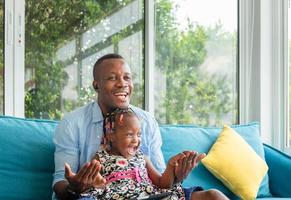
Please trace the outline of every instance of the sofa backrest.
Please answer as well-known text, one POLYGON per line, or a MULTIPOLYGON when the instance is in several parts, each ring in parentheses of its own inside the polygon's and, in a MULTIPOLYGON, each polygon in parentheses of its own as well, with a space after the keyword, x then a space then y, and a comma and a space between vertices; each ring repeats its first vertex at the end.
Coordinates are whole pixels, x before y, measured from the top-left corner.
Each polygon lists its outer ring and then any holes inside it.
MULTIPOLYGON (((51 184, 52 182, 52 175, 54 171, 54 161, 53 159, 54 147, 52 139, 57 123, 57 121, 24 119, 4 116, 0 116, 0 199, 19 200, 19 199, 26 200, 50 199, 52 192, 51 184)), ((165 125, 160 127, 163 140, 162 150, 166 161, 173 155, 184 150, 195 150, 199 152, 207 152, 216 139, 221 129, 219 128, 209 128, 194 126, 165 125)), ((206 189, 212 188, 216 188, 222 191, 233 199, 236 199, 231 192, 219 181, 213 176, 200 164, 188 177, 183 183, 184 186, 200 185, 206 189)), ((242 135, 260 156, 264 157, 264 153, 262 145, 259 138, 259 123, 255 123, 247 125, 234 126, 235 130, 242 135)), ((261 185, 259 195, 263 196, 269 193, 268 184, 268 177, 266 176, 261 185)))
POLYGON ((0 199, 19 200, 40 200, 51 199, 52 190, 51 186, 52 180, 52 175, 54 171, 54 163, 53 159, 54 147, 52 139, 57 122, 52 121, 23 119, 11 117, 1 116, 0 119, 0 199))
MULTIPOLYGON (((162 125, 160 128, 163 141, 162 151, 166 162, 168 161, 170 157, 184 150, 194 150, 203 153, 201 152, 207 153, 216 140, 222 128, 210 127, 203 127, 192 125, 162 125)), ((200 163, 188 176, 186 180, 182 183, 186 187, 192 186, 194 185, 201 186, 205 189, 209 189, 214 188, 218 189, 232 199, 237 199, 237 197, 229 190, 217 179, 200 163)), ((260 130, 259 123, 254 122, 246 125, 238 125, 232 126, 246 141, 256 152, 260 157, 265 158, 263 145, 260 138, 260 130)), ((266 174, 259 188, 258 197, 265 197, 270 196, 268 177, 266 174)))

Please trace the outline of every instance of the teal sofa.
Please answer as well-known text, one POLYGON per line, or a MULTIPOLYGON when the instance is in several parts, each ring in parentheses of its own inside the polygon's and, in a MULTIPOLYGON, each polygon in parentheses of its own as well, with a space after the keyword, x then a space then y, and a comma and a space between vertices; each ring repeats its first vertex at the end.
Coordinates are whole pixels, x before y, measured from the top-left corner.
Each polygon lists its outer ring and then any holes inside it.
MULTIPOLYGON (((51 199, 52 191, 51 185, 54 168, 54 162, 53 158, 54 146, 52 140, 58 121, 24 119, 4 116, 0 116, 0 200, 42 200, 51 199)), ((291 199, 291 157, 267 145, 261 145, 259 135, 259 123, 250 123, 252 124, 232 126, 254 149, 259 155, 265 159, 269 167, 268 173, 262 182, 258 195, 258 199, 291 199)), ((166 161, 174 154, 185 149, 190 150, 192 149, 201 152, 207 152, 215 141, 222 128, 211 128, 195 126, 169 125, 160 126, 163 142, 162 150, 166 161)), ((193 185, 200 185, 206 189, 211 188, 217 188, 223 192, 233 200, 238 198, 233 194, 218 180, 207 171, 201 163, 188 177, 183 183, 185 187, 193 185)))

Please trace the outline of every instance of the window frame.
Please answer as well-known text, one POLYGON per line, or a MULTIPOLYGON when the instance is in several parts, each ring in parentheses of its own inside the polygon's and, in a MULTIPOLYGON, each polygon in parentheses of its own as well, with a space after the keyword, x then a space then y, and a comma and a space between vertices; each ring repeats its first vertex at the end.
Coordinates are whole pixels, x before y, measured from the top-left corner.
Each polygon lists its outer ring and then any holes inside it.
POLYGON ((4 114, 7 115, 20 117, 24 117, 24 111, 25 107, 24 102, 24 97, 25 93, 24 90, 25 86, 24 85, 25 81, 24 79, 25 75, 24 68, 24 42, 25 38, 24 35, 25 31, 24 27, 25 21, 25 0, 5 0, 5 17, 4 21, 5 27, 5 47, 4 68, 4 114))
MULTIPOLYGON (((291 152, 290 148, 287 147, 288 119, 288 72, 288 64, 286 60, 288 57, 288 48, 286 44, 287 39, 287 10, 288 0, 278 1, 254 0, 239 0, 238 16, 239 32, 238 42, 239 44, 238 60, 239 68, 239 123, 247 123, 251 121, 260 121, 263 141, 281 149, 286 151, 291 152), (249 76, 251 74, 251 85, 249 76)), ((4 113, 11 116, 24 117, 24 97, 25 93, 24 86, 25 81, 24 60, 24 36, 25 30, 24 26, 25 6, 25 0, 5 0, 5 88, 4 113), (22 39, 20 45, 18 42, 20 35, 22 39)), ((154 30, 154 0, 144 1, 145 9, 145 99, 145 109, 154 115, 154 99, 152 94, 154 89, 154 81, 152 76, 154 63, 154 30)))

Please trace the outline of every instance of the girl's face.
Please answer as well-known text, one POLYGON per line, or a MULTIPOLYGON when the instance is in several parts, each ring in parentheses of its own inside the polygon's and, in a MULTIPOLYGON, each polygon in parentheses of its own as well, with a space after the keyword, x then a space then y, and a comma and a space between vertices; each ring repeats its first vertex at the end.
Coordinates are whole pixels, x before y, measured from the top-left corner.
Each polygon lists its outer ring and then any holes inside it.
POLYGON ((121 120, 117 119, 115 123, 115 130, 114 132, 109 134, 110 138, 108 139, 111 141, 112 145, 109 153, 116 155, 120 155, 128 159, 135 155, 140 145, 141 139, 141 133, 140 128, 141 130, 139 119, 135 116, 130 116, 126 114, 125 113, 123 117, 121 120))

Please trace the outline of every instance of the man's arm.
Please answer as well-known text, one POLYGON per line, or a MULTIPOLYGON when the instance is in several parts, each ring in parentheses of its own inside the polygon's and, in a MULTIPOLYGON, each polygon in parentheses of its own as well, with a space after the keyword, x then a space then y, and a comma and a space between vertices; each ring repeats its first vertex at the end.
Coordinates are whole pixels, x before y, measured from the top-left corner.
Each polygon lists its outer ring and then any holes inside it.
POLYGON ((56 194, 59 199, 71 199, 69 194, 67 190, 68 182, 65 178, 65 168, 64 166, 66 162, 70 163, 74 171, 77 171, 79 163, 78 148, 77 134, 74 130, 74 126, 73 128, 67 119, 63 119, 57 126, 53 141, 54 141, 55 147, 54 159, 55 165, 55 171, 54 175, 53 188, 56 194))
POLYGON ((63 200, 73 200, 74 198, 71 193, 68 192, 68 188, 69 184, 67 181, 63 180, 64 181, 60 181, 54 184, 53 189, 55 192, 58 199, 63 200))
POLYGON ((78 194, 90 187, 98 186, 104 182, 103 178, 100 174, 101 165, 98 161, 94 159, 90 162, 84 164, 80 170, 78 170, 79 162, 78 135, 76 131, 78 130, 77 127, 73 127, 67 120, 62 120, 56 130, 54 139, 55 147, 55 163, 54 184, 53 188, 56 194, 59 199, 71 199, 74 197, 74 193, 78 194))
POLYGON ((164 159, 161 148, 162 146, 162 139, 158 123, 157 122, 153 117, 151 121, 149 121, 151 129, 146 131, 148 131, 152 132, 148 135, 150 135, 149 152, 149 157, 155 168, 161 173, 166 169, 166 165, 165 164, 164 159))

